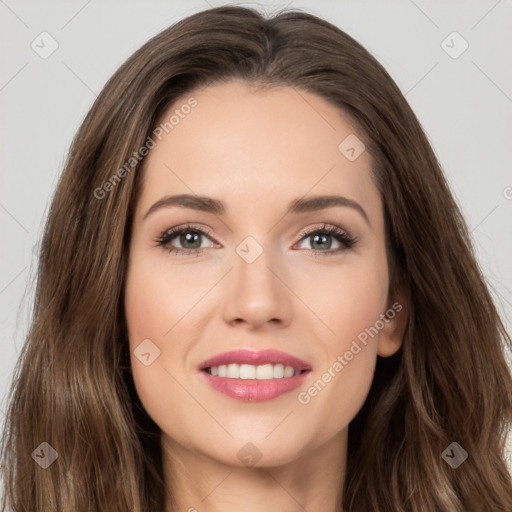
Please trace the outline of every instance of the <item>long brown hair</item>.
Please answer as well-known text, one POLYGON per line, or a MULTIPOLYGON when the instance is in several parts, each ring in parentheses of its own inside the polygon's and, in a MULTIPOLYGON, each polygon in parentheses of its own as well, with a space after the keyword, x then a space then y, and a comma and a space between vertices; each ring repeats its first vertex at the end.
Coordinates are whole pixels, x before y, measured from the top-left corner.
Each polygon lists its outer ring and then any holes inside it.
POLYGON ((512 483, 504 458, 504 439, 512 420, 512 381, 503 350, 511 345, 476 262, 467 229, 420 123, 386 70, 363 47, 334 25, 304 12, 286 10, 268 19, 251 8, 223 6, 194 14, 157 35, 131 56, 105 85, 75 137, 49 213, 42 244, 32 324, 15 371, 3 439, 3 468, 5 491, 2 510, 27 511, 108 511, 162 512, 165 495, 158 427, 146 414, 134 389, 122 301, 132 218, 140 182, 140 150, 169 106, 207 84, 238 79, 263 86, 286 85, 318 95, 337 107, 356 128, 374 162, 374 177, 384 204, 388 244, 396 282, 400 281, 408 298, 408 322, 401 350, 388 359, 379 358, 368 399, 349 427, 349 446, 343 500, 344 512, 512 511, 512 483), (468 459, 455 470, 441 454, 455 441, 468 453, 468 459), (47 442, 59 456, 46 470, 34 462, 33 450, 48 451, 47 442))

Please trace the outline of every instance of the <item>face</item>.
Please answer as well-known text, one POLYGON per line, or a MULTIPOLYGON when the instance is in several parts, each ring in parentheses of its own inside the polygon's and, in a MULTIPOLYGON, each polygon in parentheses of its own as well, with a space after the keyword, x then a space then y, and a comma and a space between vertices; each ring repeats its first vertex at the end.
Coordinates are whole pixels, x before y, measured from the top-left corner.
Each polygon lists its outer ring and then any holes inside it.
POLYGON ((388 294, 389 282, 382 201, 372 179, 371 158, 358 142, 357 135, 336 108, 314 94, 285 87, 256 92, 240 81, 200 89, 172 107, 166 120, 193 96, 195 107, 181 110, 180 120, 164 133, 145 161, 144 180, 133 224, 125 297, 125 305, 134 381, 144 408, 161 429, 164 441, 230 465, 243 465, 243 450, 261 453, 260 465, 282 465, 321 447, 336 435, 343 435, 366 398, 372 380, 377 354, 389 355, 400 347, 395 335, 399 307, 388 294), (331 200, 313 202, 309 201, 325 195, 331 200), (191 195, 178 201, 172 196, 191 195))

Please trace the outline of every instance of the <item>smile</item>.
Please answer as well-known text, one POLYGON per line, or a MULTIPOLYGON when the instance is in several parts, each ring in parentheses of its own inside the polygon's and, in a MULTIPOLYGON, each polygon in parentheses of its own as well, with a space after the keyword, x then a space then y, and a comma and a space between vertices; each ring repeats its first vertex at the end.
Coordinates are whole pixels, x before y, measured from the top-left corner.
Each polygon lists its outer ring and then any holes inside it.
POLYGON ((273 350, 255 351, 241 349, 220 354, 202 363, 199 368, 207 383, 215 390, 234 399, 250 402, 256 402, 274 399, 283 394, 291 391, 302 385, 307 375, 311 370, 311 365, 295 357, 280 351, 273 350))

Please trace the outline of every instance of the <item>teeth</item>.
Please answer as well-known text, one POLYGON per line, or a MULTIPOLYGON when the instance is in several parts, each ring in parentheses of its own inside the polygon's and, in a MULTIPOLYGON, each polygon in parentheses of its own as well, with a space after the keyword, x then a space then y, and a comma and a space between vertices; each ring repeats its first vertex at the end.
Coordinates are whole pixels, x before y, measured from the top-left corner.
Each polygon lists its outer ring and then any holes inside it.
MULTIPOLYGON (((239 366, 239 377, 239 378, 244 379, 255 379, 256 377, 256 367, 252 365, 247 364, 243 364, 239 366)), ((236 368, 234 368, 233 373, 236 374, 236 368)), ((238 366, 238 365, 233 365, 234 367, 238 366)), ((229 372, 228 371, 228 376, 230 376, 229 372)))
POLYGON ((226 377, 229 378, 239 378, 240 372, 240 366, 236 364, 228 364, 227 367, 226 377))
POLYGON ((294 374, 294 370, 292 367, 288 366, 287 365, 284 369, 284 377, 292 377, 294 374))
POLYGON ((263 364, 265 365, 260 365, 256 367, 256 372, 255 378, 259 380, 263 380, 270 379, 274 378, 274 369, 272 364, 263 364))
POLYGON ((284 366, 281 364, 277 364, 273 366, 273 377, 276 378, 282 378, 284 375, 284 366))
POLYGON ((249 379, 266 380, 284 378, 282 377, 288 378, 300 374, 301 370, 296 370, 291 366, 285 366, 281 364, 265 364, 257 366, 246 364, 241 364, 231 363, 231 364, 208 368, 207 372, 214 376, 238 379, 249 379))

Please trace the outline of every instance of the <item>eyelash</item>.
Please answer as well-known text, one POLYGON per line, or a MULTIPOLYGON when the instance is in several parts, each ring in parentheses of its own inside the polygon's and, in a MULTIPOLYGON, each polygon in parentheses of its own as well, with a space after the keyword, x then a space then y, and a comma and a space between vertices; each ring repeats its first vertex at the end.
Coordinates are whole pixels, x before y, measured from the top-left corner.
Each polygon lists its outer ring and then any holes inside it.
MULTIPOLYGON (((155 241, 157 246, 165 248, 167 252, 185 256, 195 254, 198 256, 207 248, 185 249, 174 247, 170 245, 170 241, 182 233, 193 233, 203 235, 210 238, 211 230, 201 228, 190 224, 184 226, 173 228, 162 233, 155 241)), ((329 256, 334 255, 351 248, 356 244, 358 240, 350 235, 344 230, 338 227, 325 224, 322 227, 304 231, 300 235, 300 241, 308 236, 319 234, 323 234, 334 237, 343 247, 334 250, 318 251, 311 249, 310 250, 315 257, 320 256, 329 256)))

